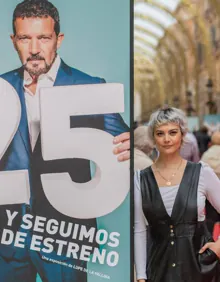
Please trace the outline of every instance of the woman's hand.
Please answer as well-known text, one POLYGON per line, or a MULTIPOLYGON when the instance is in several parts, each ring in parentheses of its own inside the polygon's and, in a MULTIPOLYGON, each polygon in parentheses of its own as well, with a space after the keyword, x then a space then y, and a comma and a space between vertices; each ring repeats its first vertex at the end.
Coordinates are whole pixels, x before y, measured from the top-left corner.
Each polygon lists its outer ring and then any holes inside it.
POLYGON ((199 252, 200 254, 204 252, 207 249, 211 249, 218 257, 220 260, 220 238, 219 240, 215 242, 211 242, 207 243, 203 246, 199 252))

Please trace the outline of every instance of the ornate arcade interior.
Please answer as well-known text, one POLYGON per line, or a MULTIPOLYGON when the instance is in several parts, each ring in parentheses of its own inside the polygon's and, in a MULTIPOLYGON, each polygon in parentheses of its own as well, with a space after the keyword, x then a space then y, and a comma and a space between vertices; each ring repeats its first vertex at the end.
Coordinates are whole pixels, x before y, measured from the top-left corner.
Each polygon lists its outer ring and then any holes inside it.
POLYGON ((182 109, 186 112, 188 116, 196 116, 201 120, 205 114, 220 114, 220 5, 219 0, 135 0, 134 7, 134 82, 135 119, 140 122, 147 121, 151 112, 164 104, 168 104, 182 109))

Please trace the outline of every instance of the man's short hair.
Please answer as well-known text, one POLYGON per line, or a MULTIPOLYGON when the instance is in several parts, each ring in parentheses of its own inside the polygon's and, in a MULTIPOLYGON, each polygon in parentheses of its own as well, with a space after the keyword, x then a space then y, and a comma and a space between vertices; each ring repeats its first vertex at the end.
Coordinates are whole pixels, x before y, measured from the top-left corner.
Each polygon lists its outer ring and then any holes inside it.
POLYGON ((57 36, 60 32, 60 22, 59 13, 56 7, 50 2, 46 0, 24 0, 24 1, 18 4, 15 9, 13 15, 13 31, 15 35, 16 33, 15 24, 15 20, 18 18, 33 18, 37 17, 42 18, 46 18, 50 16, 54 21, 55 22, 54 29, 57 36))

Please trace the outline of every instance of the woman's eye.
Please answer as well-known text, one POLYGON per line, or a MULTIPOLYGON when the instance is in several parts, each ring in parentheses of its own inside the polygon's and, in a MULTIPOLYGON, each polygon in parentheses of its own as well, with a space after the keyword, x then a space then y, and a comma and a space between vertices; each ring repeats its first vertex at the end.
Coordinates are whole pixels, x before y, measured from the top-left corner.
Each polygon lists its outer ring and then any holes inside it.
POLYGON ((173 136, 177 134, 177 131, 172 131, 170 134, 173 136))
POLYGON ((156 136, 162 136, 164 134, 160 132, 156 134, 158 135, 156 136))

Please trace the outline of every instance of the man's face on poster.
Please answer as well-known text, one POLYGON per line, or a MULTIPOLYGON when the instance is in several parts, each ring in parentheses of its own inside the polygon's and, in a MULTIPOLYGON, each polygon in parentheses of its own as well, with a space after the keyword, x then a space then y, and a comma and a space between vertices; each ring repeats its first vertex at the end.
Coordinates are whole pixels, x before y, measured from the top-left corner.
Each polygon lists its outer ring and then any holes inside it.
POLYGON ((60 46, 64 36, 63 34, 56 35, 54 28, 55 23, 53 19, 49 16, 47 17, 16 18, 15 22, 15 26, 16 34, 11 36, 14 46, 17 52, 24 67, 32 77, 37 77, 42 74, 48 72, 52 65, 56 57, 57 50, 60 46))

